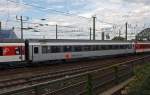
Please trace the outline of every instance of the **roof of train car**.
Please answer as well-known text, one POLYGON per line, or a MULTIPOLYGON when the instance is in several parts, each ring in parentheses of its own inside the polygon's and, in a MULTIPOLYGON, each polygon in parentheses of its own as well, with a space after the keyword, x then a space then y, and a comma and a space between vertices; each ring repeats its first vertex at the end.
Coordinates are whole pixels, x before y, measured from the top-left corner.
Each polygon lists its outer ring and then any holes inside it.
POLYGON ((90 43, 94 42, 98 43, 99 42, 108 42, 110 43, 117 42, 115 43, 119 42, 117 43, 124 42, 134 42, 132 41, 120 41, 106 40, 105 41, 99 40, 85 40, 71 39, 28 39, 29 42, 34 42, 32 43, 36 42, 34 43, 41 42, 92 42, 90 43))

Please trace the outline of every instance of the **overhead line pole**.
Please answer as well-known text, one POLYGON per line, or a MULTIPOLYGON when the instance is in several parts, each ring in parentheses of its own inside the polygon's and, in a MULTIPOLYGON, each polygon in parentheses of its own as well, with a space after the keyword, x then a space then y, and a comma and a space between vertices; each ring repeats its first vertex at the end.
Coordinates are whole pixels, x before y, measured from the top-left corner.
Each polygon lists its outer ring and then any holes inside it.
POLYGON ((93 40, 95 40, 95 24, 96 18, 97 17, 93 16, 93 40))
POLYGON ((127 42, 128 38, 127 35, 128 37, 128 23, 126 21, 125 26, 126 27, 125 34, 125 39, 127 42))
POLYGON ((92 29, 90 26, 90 41, 92 39, 91 35, 92 29))
POLYGON ((19 16, 16 16, 16 20, 19 20, 20 21, 21 29, 21 39, 24 39, 23 30, 23 21, 28 21, 29 18, 28 17, 25 19, 23 19, 23 16, 17 17, 19 16))
POLYGON ((56 23, 56 39, 58 39, 58 25, 56 23))

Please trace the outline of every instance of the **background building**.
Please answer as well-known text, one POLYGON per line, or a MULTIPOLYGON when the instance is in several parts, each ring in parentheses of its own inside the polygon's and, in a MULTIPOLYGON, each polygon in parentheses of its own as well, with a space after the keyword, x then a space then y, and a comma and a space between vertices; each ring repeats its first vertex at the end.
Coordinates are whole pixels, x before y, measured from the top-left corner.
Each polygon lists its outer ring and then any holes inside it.
POLYGON ((141 31, 141 32, 136 35, 136 40, 150 40, 150 28, 147 28, 141 31))
POLYGON ((0 29, 0 39, 18 39, 17 35, 14 33, 14 29, 0 29))

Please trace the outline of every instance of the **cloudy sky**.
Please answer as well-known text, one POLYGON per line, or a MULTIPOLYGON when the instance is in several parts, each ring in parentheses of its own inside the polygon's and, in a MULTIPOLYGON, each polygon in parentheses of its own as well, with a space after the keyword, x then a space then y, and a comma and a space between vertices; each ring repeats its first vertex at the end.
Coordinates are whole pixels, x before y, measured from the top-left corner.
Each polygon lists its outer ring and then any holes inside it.
MULTIPOLYGON (((52 26, 56 24, 57 24, 61 26, 69 26, 69 28, 65 27, 60 27, 60 34, 61 36, 64 31, 68 31, 68 35, 73 35, 72 34, 72 33, 77 31, 76 35, 81 36, 88 36, 89 27, 93 26, 92 25, 92 16, 96 16, 96 20, 97 38, 98 36, 102 30, 102 28, 110 29, 111 32, 115 32, 115 33, 119 30, 121 30, 121 32, 124 32, 124 23, 127 21, 129 24, 130 32, 138 32, 142 29, 150 26, 149 22, 150 18, 149 19, 150 11, 150 0, 0 0, 0 19, 3 23, 4 28, 9 28, 15 26, 15 27, 19 27, 19 23, 16 19, 16 15, 18 16, 22 15, 24 18, 29 17, 29 20, 23 25, 26 27, 32 27, 36 28, 36 31, 54 31, 56 26, 52 26), (78 33, 78 32, 82 32, 81 31, 85 33, 78 33), (69 33, 71 30, 70 34, 69 33)), ((40 33, 33 33, 36 35, 44 35, 46 34, 40 33)), ((49 33, 49 34, 53 35, 53 32, 49 33)), ((30 35, 30 33, 26 33, 26 35, 30 35)), ((41 36, 44 37, 46 36, 41 36)))

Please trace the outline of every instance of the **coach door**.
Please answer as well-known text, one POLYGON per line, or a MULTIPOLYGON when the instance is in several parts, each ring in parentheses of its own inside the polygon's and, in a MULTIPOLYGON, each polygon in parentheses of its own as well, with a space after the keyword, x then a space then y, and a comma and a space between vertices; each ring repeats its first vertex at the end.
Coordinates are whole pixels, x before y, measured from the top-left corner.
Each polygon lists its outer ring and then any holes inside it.
POLYGON ((39 47, 37 46, 32 46, 32 61, 36 61, 39 55, 39 47))

